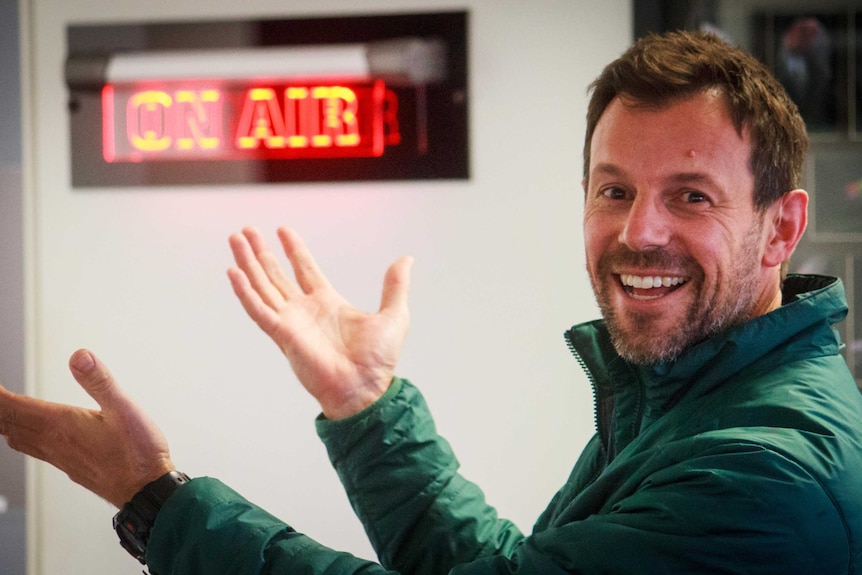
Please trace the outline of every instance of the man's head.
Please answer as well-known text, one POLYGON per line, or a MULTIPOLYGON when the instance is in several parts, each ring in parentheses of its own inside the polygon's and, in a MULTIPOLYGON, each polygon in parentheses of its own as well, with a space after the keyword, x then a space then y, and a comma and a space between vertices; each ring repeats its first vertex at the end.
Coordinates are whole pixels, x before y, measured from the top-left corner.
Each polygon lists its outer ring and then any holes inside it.
POLYGON ((643 40, 609 67, 595 83, 589 114, 586 152, 584 224, 588 272, 617 351, 632 362, 648 364, 671 360, 688 347, 725 329, 780 306, 781 269, 805 229, 807 194, 793 188, 799 178, 806 142, 804 126, 780 86, 752 58, 711 37, 675 34, 643 40))

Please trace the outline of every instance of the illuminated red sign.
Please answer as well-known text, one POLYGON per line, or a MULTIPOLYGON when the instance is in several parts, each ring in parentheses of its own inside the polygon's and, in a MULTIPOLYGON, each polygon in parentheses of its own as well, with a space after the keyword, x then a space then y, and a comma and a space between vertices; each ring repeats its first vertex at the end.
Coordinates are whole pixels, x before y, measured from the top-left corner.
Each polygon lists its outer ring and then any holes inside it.
POLYGON ((397 95, 379 80, 366 83, 310 83, 214 82, 210 84, 175 81, 152 84, 108 84, 102 90, 103 156, 108 163, 160 160, 221 160, 379 157, 386 147, 400 144, 397 95))

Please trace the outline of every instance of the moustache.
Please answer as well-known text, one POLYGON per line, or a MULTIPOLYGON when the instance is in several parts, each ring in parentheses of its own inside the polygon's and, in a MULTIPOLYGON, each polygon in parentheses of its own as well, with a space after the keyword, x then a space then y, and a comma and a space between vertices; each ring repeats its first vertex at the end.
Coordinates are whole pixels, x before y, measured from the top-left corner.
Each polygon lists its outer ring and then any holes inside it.
POLYGON ((598 261, 599 272, 610 273, 623 267, 628 271, 639 269, 657 269, 673 270, 675 274, 679 274, 691 278, 701 275, 700 268, 692 257, 683 254, 675 253, 660 248, 646 251, 637 251, 631 250, 624 246, 620 246, 603 254, 598 261))

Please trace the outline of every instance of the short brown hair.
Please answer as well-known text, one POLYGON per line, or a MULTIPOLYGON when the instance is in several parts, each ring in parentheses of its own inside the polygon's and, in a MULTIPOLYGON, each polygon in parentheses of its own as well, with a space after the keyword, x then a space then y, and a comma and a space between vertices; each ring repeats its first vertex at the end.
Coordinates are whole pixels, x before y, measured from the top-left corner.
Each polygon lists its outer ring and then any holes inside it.
POLYGON ((673 32, 662 35, 651 34, 639 40, 619 58, 607 66, 591 85, 584 153, 584 178, 588 179, 592 137, 598 122, 608 105, 619 95, 640 105, 660 107, 713 88, 724 94, 731 117, 738 132, 748 128, 752 144, 751 167, 754 178, 754 203, 757 208, 764 209, 787 192, 798 187, 808 142, 805 126, 796 106, 773 75, 754 57, 711 34, 686 32, 673 32))

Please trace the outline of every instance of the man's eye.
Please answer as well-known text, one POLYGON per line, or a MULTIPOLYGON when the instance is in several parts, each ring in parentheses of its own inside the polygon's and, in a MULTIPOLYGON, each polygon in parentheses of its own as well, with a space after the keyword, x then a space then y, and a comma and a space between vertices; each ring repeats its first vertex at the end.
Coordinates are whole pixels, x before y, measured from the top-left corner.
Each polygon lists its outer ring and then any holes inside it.
POLYGON ((696 191, 686 191, 683 196, 686 202, 691 203, 700 203, 708 201, 707 197, 704 193, 696 191))
POLYGON ((616 187, 612 187, 606 189, 602 191, 602 195, 607 198, 617 200, 621 200, 626 198, 626 193, 623 189, 616 187))

